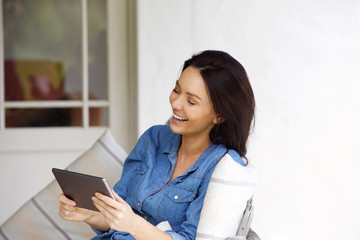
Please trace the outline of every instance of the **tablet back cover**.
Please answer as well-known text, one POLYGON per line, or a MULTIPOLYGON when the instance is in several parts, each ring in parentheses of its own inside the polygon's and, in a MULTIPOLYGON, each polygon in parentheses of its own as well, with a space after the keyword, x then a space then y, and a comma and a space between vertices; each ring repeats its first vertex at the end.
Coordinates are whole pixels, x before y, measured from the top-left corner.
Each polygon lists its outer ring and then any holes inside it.
POLYGON ((75 201, 77 207, 84 208, 96 211, 99 211, 94 205, 91 199, 97 191, 98 192, 111 197, 114 198, 113 195, 104 178, 78 173, 60 169, 53 168, 52 171, 62 190, 66 197, 75 201))

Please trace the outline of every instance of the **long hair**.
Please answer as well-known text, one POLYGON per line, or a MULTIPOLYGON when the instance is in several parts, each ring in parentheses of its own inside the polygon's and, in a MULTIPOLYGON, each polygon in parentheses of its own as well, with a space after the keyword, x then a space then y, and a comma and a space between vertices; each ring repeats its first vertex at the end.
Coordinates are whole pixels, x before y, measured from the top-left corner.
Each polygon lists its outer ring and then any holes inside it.
POLYGON ((255 106, 255 98, 246 72, 243 66, 235 59, 227 53, 221 51, 207 50, 194 55, 184 63, 183 72, 187 67, 192 66, 198 69, 205 83, 214 110, 220 120, 219 123, 214 126, 210 132, 210 140, 215 144, 224 144, 227 148, 236 150, 244 159, 247 152, 247 142, 250 132, 252 123, 254 118, 255 106))

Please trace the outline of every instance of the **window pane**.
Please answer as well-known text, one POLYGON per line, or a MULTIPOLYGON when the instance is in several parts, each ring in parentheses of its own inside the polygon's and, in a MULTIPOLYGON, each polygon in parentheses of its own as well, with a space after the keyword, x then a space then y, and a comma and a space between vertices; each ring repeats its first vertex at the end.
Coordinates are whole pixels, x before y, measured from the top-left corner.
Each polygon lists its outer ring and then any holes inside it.
POLYGON ((89 91, 90 98, 97 99, 108 100, 108 77, 107 70, 108 66, 107 61, 107 15, 106 8, 107 0, 88 0, 88 40, 89 42, 88 47, 89 59, 88 57, 89 79, 89 91))
POLYGON ((89 125, 92 126, 109 126, 108 119, 108 108, 106 107, 101 107, 103 108, 97 107, 92 107, 90 108, 89 109, 89 125))
POLYGON ((4 53, 5 85, 5 100, 9 101, 14 100, 61 100, 70 99, 69 93, 81 93, 81 68, 73 68, 81 64, 81 0, 75 0, 2 0, 3 8, 4 24, 3 28, 4 34, 4 45, 5 49, 4 53))
POLYGON ((16 127, 49 127, 72 126, 82 126, 82 108, 13 108, 11 109, 6 109, 6 118, 5 125, 7 128, 16 127))

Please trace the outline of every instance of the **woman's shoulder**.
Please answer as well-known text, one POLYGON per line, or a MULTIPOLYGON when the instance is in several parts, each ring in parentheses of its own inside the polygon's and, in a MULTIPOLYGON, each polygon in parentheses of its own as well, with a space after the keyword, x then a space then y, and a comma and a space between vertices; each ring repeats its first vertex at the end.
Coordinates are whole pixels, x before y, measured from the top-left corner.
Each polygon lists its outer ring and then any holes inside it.
POLYGON ((239 164, 243 166, 245 166, 249 163, 248 162, 245 158, 242 158, 238 152, 232 149, 229 149, 228 154, 232 159, 234 161, 239 164))
POLYGON ((143 138, 145 138, 156 144, 156 145, 162 143, 167 143, 173 139, 173 138, 178 136, 178 134, 176 134, 171 130, 169 125, 155 125, 146 130, 142 137, 143 138))
POLYGON ((160 137, 162 138, 170 136, 176 135, 176 134, 172 132, 169 125, 155 125, 151 127, 146 131, 150 135, 157 138, 160 137))
POLYGON ((162 134, 170 132, 172 132, 169 125, 154 125, 150 127, 147 131, 151 131, 153 133, 158 134, 162 134))

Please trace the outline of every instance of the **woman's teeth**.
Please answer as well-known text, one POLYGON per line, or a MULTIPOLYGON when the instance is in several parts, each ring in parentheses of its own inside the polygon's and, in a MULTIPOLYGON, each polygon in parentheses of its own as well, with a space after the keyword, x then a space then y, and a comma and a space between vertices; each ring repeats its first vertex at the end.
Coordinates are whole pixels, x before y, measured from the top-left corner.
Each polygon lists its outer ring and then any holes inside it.
POLYGON ((173 117, 178 120, 185 121, 189 120, 186 118, 184 118, 174 114, 173 117))

